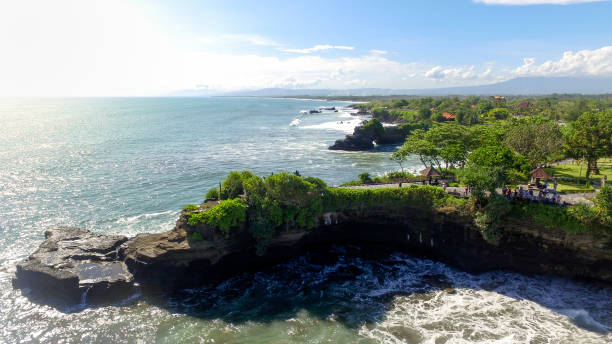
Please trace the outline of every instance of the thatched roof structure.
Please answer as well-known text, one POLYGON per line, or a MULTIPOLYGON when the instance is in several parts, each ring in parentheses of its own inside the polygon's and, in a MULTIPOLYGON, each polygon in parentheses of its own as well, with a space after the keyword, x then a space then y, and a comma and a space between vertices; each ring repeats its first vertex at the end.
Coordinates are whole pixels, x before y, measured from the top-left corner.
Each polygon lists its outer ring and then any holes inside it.
POLYGON ((542 179, 547 180, 552 179, 552 177, 546 173, 543 169, 538 167, 530 172, 531 176, 534 178, 538 179, 542 179))
POLYGON ((441 176, 441 173, 436 170, 436 169, 431 166, 427 168, 421 171, 420 170, 420 174, 427 177, 440 176, 441 176))

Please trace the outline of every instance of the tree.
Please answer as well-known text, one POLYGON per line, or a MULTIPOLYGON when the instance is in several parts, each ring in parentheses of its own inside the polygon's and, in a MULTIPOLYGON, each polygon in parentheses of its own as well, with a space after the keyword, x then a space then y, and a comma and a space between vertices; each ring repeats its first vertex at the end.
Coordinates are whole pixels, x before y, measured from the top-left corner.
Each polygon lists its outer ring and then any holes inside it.
POLYGON ((567 119, 571 121, 578 119, 581 115, 590 110, 587 103, 585 99, 581 99, 577 102, 575 102, 569 110, 567 115, 567 119))
POLYGON ((430 118, 432 113, 429 107, 423 107, 418 110, 419 116, 421 119, 425 120, 430 118))
POLYGON ((468 157, 468 164, 471 166, 475 165, 488 168, 494 168, 499 167, 508 170, 517 170, 523 173, 530 171, 530 166, 528 162, 524 157, 514 154, 507 146, 497 143, 499 144, 493 144, 482 146, 471 153, 468 157))
POLYGON ((440 157, 444 160, 446 164, 446 168, 448 169, 449 165, 458 165, 462 166, 464 165, 468 155, 468 151, 466 149, 465 145, 460 143, 450 144, 444 147, 440 151, 440 157))
POLYGON ((473 197, 478 201, 484 199, 486 190, 493 194, 494 194, 496 188, 502 186, 505 181, 506 173, 504 169, 498 166, 494 167, 488 167, 476 165, 471 165, 471 166, 458 170, 458 176, 460 181, 470 187, 473 197))
POLYGON ((425 139, 432 143, 439 151, 440 158, 445 162, 447 169, 449 165, 458 164, 464 165, 468 154, 467 145, 467 128, 456 123, 446 123, 442 124, 436 124, 427 131, 425 139))
POLYGON ((393 101, 391 105, 392 108, 401 108, 406 106, 409 105, 408 101, 405 99, 397 99, 393 101))
POLYGON ((600 158, 612 155, 612 110, 605 110, 600 112, 586 112, 579 117, 576 121, 569 124, 564 131, 565 141, 565 148, 568 154, 574 158, 586 160, 587 164, 586 178, 588 179, 591 172, 598 173, 597 160, 600 158))
POLYGON ((487 113, 487 116, 489 120, 502 120, 506 119, 510 116, 510 112, 505 108, 494 108, 487 113))
POLYGON ((543 163, 552 160, 555 154, 559 153, 563 146, 563 138, 559 126, 555 123, 538 116, 513 121, 508 128, 505 141, 506 145, 516 152, 524 156, 529 162, 532 168, 536 168, 543 163))
POLYGON ((403 164, 407 159, 410 154, 407 150, 403 149, 400 148, 400 149, 393 153, 389 159, 398 163, 402 172, 404 172, 403 165, 403 164))
POLYGON ((481 115, 486 113, 493 109, 493 105, 491 102, 487 101, 483 101, 479 103, 477 107, 477 113, 481 115))
POLYGON ((470 164, 475 165, 486 167, 493 167, 498 166, 507 168, 513 164, 513 155, 511 150, 505 146, 500 144, 495 145, 488 145, 482 146, 477 149, 470 154, 468 158, 470 164))
POLYGON ((490 125, 480 125, 474 126, 470 128, 467 135, 468 139, 468 150, 474 150, 485 145, 497 145, 501 142, 503 142, 506 134, 506 128, 503 121, 498 122, 494 122, 490 125))
POLYGON ((426 139, 426 132, 422 129, 417 129, 407 136, 405 143, 400 148, 397 153, 397 156, 403 155, 406 156, 413 154, 417 155, 426 168, 435 163, 440 169, 439 155, 439 151, 432 142, 426 139))
POLYGON ((222 183, 221 193, 220 198, 223 199, 232 199, 237 197, 242 194, 244 190, 243 191, 242 177, 241 173, 236 171, 231 171, 226 179, 222 183))

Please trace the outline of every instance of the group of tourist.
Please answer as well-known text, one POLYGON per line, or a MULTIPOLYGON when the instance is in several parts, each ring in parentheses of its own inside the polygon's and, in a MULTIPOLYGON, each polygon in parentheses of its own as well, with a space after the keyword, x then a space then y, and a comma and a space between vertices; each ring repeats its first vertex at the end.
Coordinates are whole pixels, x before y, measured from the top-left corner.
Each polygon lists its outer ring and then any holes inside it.
POLYGON ((561 196, 553 189, 548 189, 545 187, 541 189, 532 189, 534 188, 525 189, 521 186, 513 191, 505 186, 502 189, 502 194, 509 200, 539 202, 547 204, 561 204, 561 196))

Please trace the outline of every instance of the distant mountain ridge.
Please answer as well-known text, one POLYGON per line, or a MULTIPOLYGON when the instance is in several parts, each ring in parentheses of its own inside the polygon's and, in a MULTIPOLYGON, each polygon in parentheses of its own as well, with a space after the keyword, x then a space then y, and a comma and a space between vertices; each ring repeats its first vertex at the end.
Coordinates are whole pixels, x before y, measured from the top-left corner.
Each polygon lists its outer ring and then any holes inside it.
POLYGON ((228 92, 216 95, 229 96, 270 97, 315 96, 319 97, 332 96, 376 96, 399 95, 434 96, 455 95, 540 95, 557 93, 562 94, 599 94, 612 93, 612 77, 604 78, 569 77, 522 77, 488 85, 422 89, 395 89, 373 88, 343 89, 295 89, 269 88, 257 90, 228 92))

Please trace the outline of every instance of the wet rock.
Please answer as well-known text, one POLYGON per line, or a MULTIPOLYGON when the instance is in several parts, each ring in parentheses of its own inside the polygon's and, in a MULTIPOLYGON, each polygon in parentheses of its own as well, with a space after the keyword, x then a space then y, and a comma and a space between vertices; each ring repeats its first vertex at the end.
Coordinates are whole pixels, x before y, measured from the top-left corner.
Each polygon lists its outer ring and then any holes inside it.
POLYGON ((336 150, 359 151, 374 149, 374 142, 377 144, 395 144, 404 142, 405 138, 409 131, 410 130, 392 126, 386 127, 378 126, 380 127, 360 125, 355 128, 353 134, 348 135, 343 139, 337 140, 333 145, 328 148, 331 150, 336 150))
POLYGON ((330 150, 338 150, 357 151, 368 150, 374 148, 374 140, 380 137, 384 130, 379 122, 379 126, 373 126, 363 125, 355 127, 353 134, 349 135, 346 135, 345 139, 336 140, 335 144, 329 147, 330 150))
POLYGON ((333 145, 328 148, 331 150, 359 151, 368 150, 374 148, 374 137, 368 136, 361 136, 353 134, 349 135, 346 135, 345 139, 340 139, 336 141, 333 145))
MULTIPOLYGON (((431 214, 420 209, 407 207, 401 209, 370 206, 366 209, 345 211, 337 214, 337 221, 326 223, 323 218, 317 219, 315 228, 285 228, 273 239, 264 256, 256 255, 255 242, 246 225, 231 229, 231 235, 227 238, 218 230, 203 225, 191 226, 187 223, 188 212, 183 213, 172 230, 163 233, 141 234, 129 239, 114 235, 96 235, 84 229, 65 227, 54 228, 45 233, 46 238, 32 255, 17 266, 15 287, 29 289, 42 295, 61 296, 78 303, 83 295, 87 295, 87 302, 114 300, 131 295, 136 279, 143 291, 172 290, 218 282, 240 273, 255 271, 286 261, 315 247, 332 247, 336 244, 346 245, 342 254, 385 260, 389 253, 402 250, 441 261, 471 272, 481 272, 499 269, 508 269, 525 273, 545 273, 612 282, 612 236, 606 233, 588 234, 573 234, 551 229, 541 230, 532 223, 522 219, 506 221, 500 231, 499 245, 492 245, 483 238, 480 230, 474 226, 471 219, 448 213, 431 214), (418 236, 435 239, 436 246, 418 244, 418 236), (193 239, 193 232, 201 233, 198 240, 193 239)), ((432 289, 453 293, 451 281, 443 274, 427 274, 412 286, 425 294, 421 297, 430 297, 432 289)), ((330 248, 329 253, 309 254, 306 263, 316 265, 335 265, 338 261, 336 251, 330 248)), ((330 275, 330 280, 340 284, 362 273, 359 267, 349 266, 330 275)), ((388 270, 375 265, 372 272, 384 284, 382 277, 388 270)), ((395 292, 380 298, 391 298, 399 294, 395 292)))
POLYGON ((117 259, 117 252, 120 245, 127 241, 127 237, 114 235, 96 235, 84 229, 71 227, 56 227, 45 232, 45 240, 35 252, 23 262, 17 265, 16 277, 13 283, 16 288, 30 288, 35 293, 43 293, 48 296, 63 298, 70 302, 79 302, 83 301, 94 303, 118 300, 130 295, 133 291, 134 285, 134 279, 124 263, 117 259))

